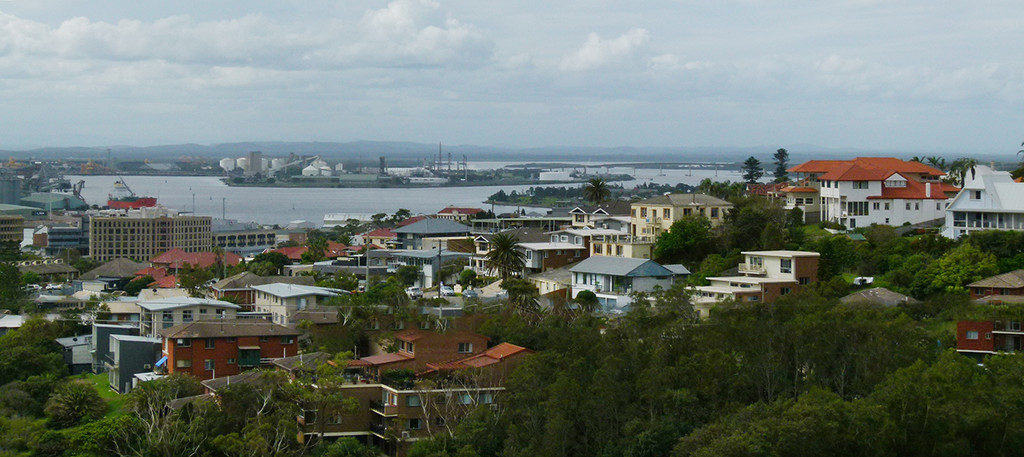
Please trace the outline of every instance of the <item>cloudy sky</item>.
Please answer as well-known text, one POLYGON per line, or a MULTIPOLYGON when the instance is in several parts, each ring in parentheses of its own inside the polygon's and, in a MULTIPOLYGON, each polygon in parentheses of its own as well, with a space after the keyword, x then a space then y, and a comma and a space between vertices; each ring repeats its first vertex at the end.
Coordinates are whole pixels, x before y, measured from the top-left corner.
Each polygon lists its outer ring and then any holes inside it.
POLYGON ((509 146, 779 146, 811 144, 834 148, 1014 154, 1024 138, 1024 3, 1019 0, 945 1, 923 0, 652 0, 641 2, 594 0, 519 0, 505 3, 476 0, 245 0, 147 2, 103 0, 0 0, 0 148, 81 145, 212 143, 255 140, 310 141, 385 140, 509 146))

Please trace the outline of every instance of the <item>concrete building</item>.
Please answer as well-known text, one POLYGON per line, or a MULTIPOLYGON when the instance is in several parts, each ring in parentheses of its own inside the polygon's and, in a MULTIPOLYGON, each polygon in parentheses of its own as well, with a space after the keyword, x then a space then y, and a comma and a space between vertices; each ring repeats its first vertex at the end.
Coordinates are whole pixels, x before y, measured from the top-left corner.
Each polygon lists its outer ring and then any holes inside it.
POLYGON ((945 215, 945 222, 942 232, 943 236, 954 239, 977 231, 988 230, 1005 230, 1024 231, 1024 183, 1015 182, 1008 172, 995 171, 985 166, 977 166, 973 174, 968 172, 963 189, 951 200, 945 215))
POLYGON ((0 215, 0 242, 16 242, 20 243, 24 238, 23 227, 24 229, 24 217, 17 215, 0 215))
POLYGON ((424 238, 446 237, 453 236, 468 236, 472 228, 451 220, 431 218, 427 218, 411 224, 397 228, 394 231, 397 236, 397 246, 401 249, 421 249, 424 238))
POLYGON ((604 312, 616 314, 627 312, 632 302, 631 292, 653 292, 657 286, 667 290, 679 279, 684 279, 691 273, 681 265, 661 265, 649 259, 645 259, 593 256, 568 269, 572 274, 571 296, 575 299, 584 290, 592 292, 596 295, 604 312))
POLYGON ((176 296, 157 299, 137 303, 141 309, 140 328, 140 335, 150 337, 158 337, 160 330, 182 324, 200 320, 217 319, 234 319, 241 306, 224 301, 191 297, 176 296))
POLYGON ((211 233, 213 246, 220 247, 226 251, 244 256, 258 254, 276 245, 276 232, 271 229, 264 229, 258 224, 251 222, 245 223, 232 220, 214 219, 211 223, 211 233))
POLYGON ((333 297, 349 293, 344 290, 314 286, 284 283, 273 283, 250 286, 255 292, 253 306, 254 310, 261 313, 269 314, 273 323, 293 327, 298 321, 296 316, 300 313, 307 314, 320 312, 337 314, 337 309, 323 309, 322 302, 333 297))
POLYGON ((90 351, 92 362, 92 371, 95 373, 101 373, 105 371, 106 367, 105 363, 110 359, 110 335, 139 335, 139 327, 135 325, 109 324, 93 324, 90 345, 90 351))
POLYGON ((186 252, 196 252, 207 251, 212 247, 211 218, 206 216, 183 216, 170 214, 165 208, 155 207, 127 211, 125 216, 119 217, 100 216, 91 218, 89 226, 89 254, 94 260, 107 261, 122 257, 140 260, 147 260, 157 255, 173 249, 180 249, 186 252))
POLYGON ((694 288, 694 305, 703 317, 708 317, 711 308, 722 301, 729 300, 752 302, 771 302, 781 296, 794 292, 802 286, 816 282, 820 254, 816 252, 778 250, 780 251, 752 251, 742 252, 746 261, 738 266, 739 276, 715 277, 706 278, 711 284, 707 286, 698 286, 694 288))
POLYGON ((150 372, 154 370, 160 354, 161 340, 157 338, 115 334, 109 336, 109 343, 110 351, 105 362, 110 387, 116 391, 123 394, 129 392, 134 386, 134 378, 136 374, 150 372))
POLYGON ((238 320, 200 321, 185 323, 161 330, 163 361, 168 373, 186 373, 203 380, 224 376, 236 375, 245 370, 269 365, 272 359, 298 354, 297 338, 302 332, 261 319, 243 319, 238 320))

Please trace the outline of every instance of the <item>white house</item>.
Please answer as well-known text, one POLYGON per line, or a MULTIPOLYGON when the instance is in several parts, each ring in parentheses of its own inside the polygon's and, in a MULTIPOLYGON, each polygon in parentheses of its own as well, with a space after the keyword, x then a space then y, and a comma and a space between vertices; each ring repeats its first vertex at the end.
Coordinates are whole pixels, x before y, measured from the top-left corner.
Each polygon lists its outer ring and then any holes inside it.
POLYGON ((942 235, 954 239, 972 232, 991 229, 1024 231, 1024 183, 1015 182, 1008 172, 995 171, 986 166, 977 166, 973 173, 968 173, 964 187, 948 206, 942 235))
POLYGON ((569 269, 572 274, 572 298, 576 298, 579 293, 585 290, 591 291, 596 295, 604 310, 611 313, 621 313, 627 311, 632 301, 630 294, 634 292, 653 292, 657 286, 665 289, 670 288, 677 278, 684 278, 691 273, 682 265, 661 265, 651 260, 620 257, 594 256, 580 262, 569 269))
MULTIPOLYGON (((273 323, 292 327, 296 324, 296 316, 301 313, 306 317, 312 317, 311 321, 317 322, 317 313, 323 301, 348 292, 339 289, 284 283, 274 283, 270 284, 255 285, 251 287, 254 291, 254 309, 259 312, 269 314, 273 323)), ((332 316, 336 316, 335 310, 332 316)))
POLYGON ((139 302, 138 305, 141 310, 140 327, 140 334, 145 337, 157 338, 160 330, 184 323, 206 319, 234 319, 241 306, 224 301, 183 296, 174 296, 139 302))

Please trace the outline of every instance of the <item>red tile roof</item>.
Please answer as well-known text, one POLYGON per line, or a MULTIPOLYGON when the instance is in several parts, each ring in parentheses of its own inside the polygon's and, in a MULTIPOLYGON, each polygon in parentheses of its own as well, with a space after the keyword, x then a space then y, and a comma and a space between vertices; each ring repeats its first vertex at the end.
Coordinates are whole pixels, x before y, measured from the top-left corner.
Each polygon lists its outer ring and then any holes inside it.
POLYGON ((378 228, 367 233, 363 236, 378 238, 382 237, 391 238, 397 238, 397 234, 393 230, 389 228, 378 228))
MULTIPOLYGON (((293 247, 284 247, 271 250, 268 252, 276 252, 284 255, 293 261, 300 261, 303 254, 308 251, 308 246, 295 246, 293 247)), ((349 247, 344 244, 331 241, 328 241, 328 246, 325 250, 325 257, 329 259, 334 259, 339 257, 343 257, 348 255, 347 251, 349 247)))
POLYGON ((155 279, 159 279, 168 275, 166 268, 151 267, 147 267, 135 273, 136 277, 151 276, 155 279))
MULTIPOLYGON (((209 251, 204 252, 188 253, 180 249, 176 248, 154 257, 150 260, 155 266, 158 265, 167 267, 173 269, 180 269, 186 264, 201 268, 207 268, 216 264, 218 259, 218 255, 209 251)), ((224 260, 227 265, 232 266, 237 265, 242 259, 236 254, 229 252, 223 252, 224 260)))
POLYGON ((463 214, 475 214, 485 211, 479 208, 474 208, 456 207, 450 206, 445 208, 438 212, 438 214, 452 214, 456 213, 463 214))
POLYGON ((945 192, 958 192, 960 189, 945 183, 931 183, 931 196, 927 197, 927 184, 909 179, 906 182, 906 187, 891 187, 883 186, 881 195, 877 196, 869 196, 868 199, 922 199, 945 200, 949 198, 945 192))
POLYGON ((852 167, 857 167, 853 172, 857 179, 838 179, 834 177, 819 176, 818 180, 881 180, 889 175, 875 179, 872 171, 876 171, 880 174, 886 172, 913 173, 936 176, 944 176, 944 172, 920 162, 912 161, 906 161, 901 159, 888 157, 860 157, 850 160, 812 160, 786 170, 795 173, 826 173, 830 175, 838 171, 841 176, 849 171, 852 167), (863 178, 871 175, 872 178, 863 178))
POLYGON ((403 227, 423 220, 429 217, 421 215, 419 216, 413 216, 406 219, 396 224, 397 227, 403 227))
POLYGON ((147 287, 152 288, 164 288, 162 289, 176 288, 178 285, 178 280, 176 276, 172 275, 167 275, 162 277, 147 285, 147 287))
POLYGON ((464 358, 447 362, 427 364, 428 368, 434 371, 447 370, 453 370, 471 368, 479 368, 499 363, 510 356, 522 353, 532 353, 535 351, 509 343, 501 343, 481 353, 464 358))
POLYGON ((786 193, 817 193, 818 191, 817 189, 810 187, 785 187, 780 191, 786 193))
POLYGON ((766 196, 771 193, 779 191, 788 185, 788 183, 747 183, 747 194, 766 196))

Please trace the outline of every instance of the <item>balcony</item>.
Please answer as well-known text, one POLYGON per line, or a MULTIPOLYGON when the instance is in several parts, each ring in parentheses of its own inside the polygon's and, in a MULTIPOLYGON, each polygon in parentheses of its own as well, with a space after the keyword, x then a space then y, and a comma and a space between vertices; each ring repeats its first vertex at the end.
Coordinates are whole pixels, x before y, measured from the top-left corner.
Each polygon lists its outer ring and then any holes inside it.
POLYGON ((740 263, 738 266, 739 273, 756 274, 763 275, 768 273, 766 269, 762 264, 740 263))
POLYGON ((379 400, 370 400, 370 409, 381 416, 388 417, 397 417, 397 405, 393 405, 387 404, 379 400))

